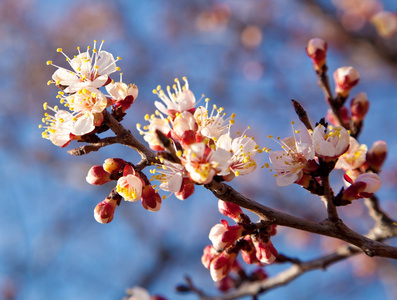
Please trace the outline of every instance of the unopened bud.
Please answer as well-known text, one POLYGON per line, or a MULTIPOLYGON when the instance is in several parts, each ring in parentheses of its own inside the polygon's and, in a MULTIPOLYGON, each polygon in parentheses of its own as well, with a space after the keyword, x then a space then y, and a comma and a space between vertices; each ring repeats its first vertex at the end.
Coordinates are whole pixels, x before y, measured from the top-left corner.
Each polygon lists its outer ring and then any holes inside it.
POLYGON ((109 199, 107 198, 96 206, 94 210, 94 216, 96 221, 103 224, 110 223, 113 219, 115 210, 117 206, 117 200, 109 199))
POLYGON ((224 249, 234 244, 236 240, 240 238, 243 230, 243 227, 239 225, 229 226, 226 220, 221 220, 221 224, 217 224, 210 229, 209 238, 212 243, 214 248, 219 251, 224 249))
POLYGON ((347 97, 351 89, 358 84, 360 77, 359 72, 354 68, 350 66, 348 67, 342 67, 337 69, 334 73, 334 78, 336 86, 335 90, 337 94, 343 97, 347 97))
POLYGON ((190 179, 185 177, 186 178, 183 178, 181 189, 177 192, 174 193, 176 197, 180 200, 184 200, 191 196, 194 193, 195 189, 195 184, 190 179))
POLYGON ((262 263, 266 264, 270 264, 274 262, 278 255, 278 253, 271 241, 269 236, 265 233, 261 233, 257 235, 252 235, 252 239, 256 252, 256 256, 258 260, 262 263))
POLYGON ((362 92, 352 99, 350 108, 351 106, 352 121, 356 123, 360 122, 364 119, 366 114, 367 114, 369 107, 369 101, 368 101, 366 93, 362 92))
POLYGON ((153 212, 159 211, 161 207, 161 201, 162 203, 161 197, 153 188, 150 184, 143 187, 142 194, 141 198, 142 206, 146 209, 153 212))
POLYGON ((326 62, 327 43, 323 40, 318 38, 312 38, 308 43, 306 50, 307 51, 307 55, 312 59, 314 66, 315 70, 318 71, 323 67, 326 62))
MULTIPOLYGON (((361 198, 367 198, 371 196, 380 189, 382 183, 378 175, 374 173, 365 173, 358 176, 352 185, 347 188, 343 193, 343 200, 347 200, 350 201, 361 198)), ((346 177, 345 175, 345 179, 347 179, 346 177)))
POLYGON ((103 167, 106 172, 114 174, 122 170, 126 164, 126 161, 122 160, 124 159, 116 158, 109 158, 104 161, 103 167))
POLYGON ((203 264, 205 268, 209 269, 211 261, 217 256, 218 256, 218 252, 211 246, 209 245, 204 248, 202 257, 201 258, 202 264, 203 264))
POLYGON ((388 150, 388 148, 386 142, 382 140, 374 142, 374 143, 367 153, 366 159, 366 163, 368 164, 369 169, 373 170, 375 172, 379 172, 387 156, 388 150))
POLYGON ((212 278, 215 282, 217 282, 224 278, 230 271, 233 265, 233 263, 236 257, 236 253, 234 252, 229 253, 226 251, 224 251, 216 257, 211 261, 210 268, 210 274, 212 278))
POLYGON ((218 202, 218 208, 220 213, 232 219, 237 223, 241 221, 241 216, 243 213, 243 212, 239 206, 235 204, 228 202, 220 200, 218 202))
POLYGON ((110 178, 111 174, 105 171, 103 167, 98 165, 96 165, 90 168, 87 177, 86 175, 86 180, 89 184, 96 185, 101 185, 105 183, 109 182, 112 180, 110 178))
POLYGON ((397 33, 397 14, 393 12, 383 11, 376 13, 370 20, 375 27, 379 35, 385 38, 390 38, 396 35, 397 33))

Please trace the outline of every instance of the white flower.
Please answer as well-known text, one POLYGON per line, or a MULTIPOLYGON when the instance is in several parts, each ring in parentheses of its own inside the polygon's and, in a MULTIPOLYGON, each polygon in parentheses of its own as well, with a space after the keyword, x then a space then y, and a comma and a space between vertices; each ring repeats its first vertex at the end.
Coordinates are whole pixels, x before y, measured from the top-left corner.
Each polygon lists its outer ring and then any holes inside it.
POLYGON ((350 138, 350 144, 349 148, 347 152, 340 156, 335 166, 336 169, 341 169, 345 170, 356 169, 360 167, 366 160, 367 146, 364 144, 359 144, 355 138, 351 137, 350 138))
POLYGON ((51 61, 47 61, 47 65, 51 64, 59 69, 53 74, 52 78, 56 85, 67 87, 63 90, 67 93, 73 93, 85 87, 91 87, 98 88, 104 85, 108 80, 108 75, 120 69, 116 65, 116 61, 120 60, 120 58, 115 59, 111 53, 102 50, 103 40, 98 50, 96 47, 96 41, 94 41, 94 46, 91 54, 89 45, 86 52, 80 52, 80 48, 78 47, 79 54, 72 59, 71 59, 63 52, 61 48, 57 48, 57 52, 61 52, 65 56, 73 71, 57 66, 53 65, 51 61))
POLYGON ((269 155, 270 161, 273 164, 274 168, 278 174, 276 178, 276 182, 278 186, 285 186, 289 185, 293 183, 301 178, 303 174, 303 170, 306 166, 308 161, 314 159, 315 155, 313 145, 309 142, 304 142, 300 141, 298 142, 294 136, 291 136, 282 140, 281 143, 283 150, 276 151, 272 151, 269 155))
MULTIPOLYGON (((225 114, 222 107, 219 108, 214 104, 210 116, 207 107, 199 107, 195 110, 194 117, 199 127, 197 132, 206 137, 216 140, 222 135, 226 133, 230 125, 234 123, 235 114, 232 114, 230 118, 224 119, 225 114)), ((208 105, 207 98, 206 100, 208 105)))
POLYGON ((346 129, 340 126, 334 127, 330 125, 326 128, 320 124, 315 127, 313 131, 313 143, 317 156, 321 157, 334 158, 338 157, 347 151, 350 143, 350 136, 346 129))
POLYGON ((184 169, 182 165, 174 163, 164 160, 162 166, 159 166, 150 173, 160 173, 152 176, 152 179, 160 181, 161 183, 159 187, 160 189, 174 193, 179 192, 182 186, 184 169))
POLYGON ((229 170, 231 154, 227 151, 223 149, 219 149, 213 150, 205 145, 204 143, 195 143, 188 146, 186 158, 182 160, 182 162, 189 173, 190 178, 197 183, 202 184, 206 184, 210 182, 215 175, 227 175, 231 172, 229 170))
POLYGON ((256 143, 253 138, 247 137, 244 133, 239 137, 232 139, 230 136, 230 132, 229 132, 221 136, 220 136, 216 144, 218 148, 224 149, 232 154, 230 168, 234 172, 236 176, 248 174, 256 169, 256 162, 252 159, 255 155, 258 147, 256 143))
POLYGON ((117 192, 127 201, 133 202, 138 200, 141 198, 143 185, 142 181, 143 180, 138 177, 134 175, 130 174, 127 175, 122 177, 118 179, 116 189, 117 192))
POLYGON ((157 89, 153 90, 153 93, 157 94, 160 99, 164 102, 164 104, 158 101, 155 101, 155 105, 159 111, 167 115, 174 117, 177 112, 181 113, 185 111, 189 111, 194 109, 196 104, 196 100, 194 94, 189 90, 189 86, 186 77, 182 77, 185 82, 185 86, 181 87, 179 80, 175 79, 176 84, 173 85, 173 93, 170 86, 167 86, 167 95, 158 85, 157 89))
POLYGON ((144 136, 144 140, 148 143, 150 148, 155 151, 160 151, 164 150, 161 145, 159 141, 157 136, 156 131, 157 130, 161 131, 166 136, 170 133, 171 129, 170 125, 168 120, 163 118, 156 118, 155 115, 150 116, 146 114, 145 119, 151 123, 148 125, 144 126, 142 131, 142 125, 138 123, 136 126, 138 131, 140 132, 140 134, 144 136))
POLYGON ((74 126, 73 122, 74 118, 72 114, 67 111, 63 110, 59 110, 57 106, 53 108, 48 106, 45 102, 43 108, 46 110, 49 109, 55 112, 54 116, 45 113, 45 117, 43 119, 44 126, 40 125, 40 128, 46 128, 41 137, 48 139, 55 145, 61 147, 65 147, 70 142, 71 138, 71 134, 74 126))
POLYGON ((61 103, 64 103, 74 114, 77 118, 75 121, 72 131, 73 134, 78 135, 83 135, 93 131, 95 128, 95 126, 101 126, 103 119, 102 111, 107 107, 107 100, 104 94, 97 89, 92 87, 88 87, 80 90, 78 92, 71 95, 65 96, 64 92, 59 92, 58 98, 61 98, 61 103))
POLYGON ((121 82, 112 82, 107 85, 106 84, 106 89, 109 94, 114 100, 119 101, 124 100, 127 96, 131 96, 135 99, 137 98, 138 94, 138 88, 136 85, 132 84, 128 85, 120 81, 121 82))

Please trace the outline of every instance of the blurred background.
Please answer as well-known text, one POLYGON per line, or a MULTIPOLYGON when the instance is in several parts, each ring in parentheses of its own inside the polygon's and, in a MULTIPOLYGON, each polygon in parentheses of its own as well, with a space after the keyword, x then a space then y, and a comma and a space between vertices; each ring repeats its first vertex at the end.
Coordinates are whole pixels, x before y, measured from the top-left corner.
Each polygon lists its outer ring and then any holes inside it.
MULTIPOLYGON (((360 83, 351 93, 366 92, 371 104, 359 141, 370 147, 375 140, 386 140, 389 147, 389 155, 382 175, 383 187, 378 194, 383 208, 397 218, 397 144, 395 130, 397 123, 397 38, 383 27, 377 29, 368 19, 381 10, 397 12, 396 0, 271 1, 237 0, 146 1, 142 0, 89 1, 1 0, 0 5, 0 93, 1 97, 0 124, 0 198, 2 211, 0 221, 0 299, 122 299, 127 288, 139 285, 170 299, 197 299, 193 294, 177 294, 174 289, 188 274, 198 287, 213 295, 217 293, 209 274, 200 261, 203 248, 210 243, 208 236, 210 228, 224 218, 217 210, 217 201, 208 190, 197 187, 195 194, 184 202, 170 196, 155 214, 144 210, 139 203, 122 203, 110 225, 97 224, 93 216, 93 208, 107 196, 114 184, 99 187, 86 184, 85 177, 90 167, 110 157, 121 157, 135 163, 140 158, 128 148, 114 145, 82 157, 73 157, 41 137, 42 104, 46 101, 53 107, 57 88, 46 84, 56 69, 44 63, 48 60, 66 67, 64 57, 55 51, 60 46, 69 57, 75 55, 77 45, 83 49, 97 40, 105 39, 104 49, 123 59, 117 64, 122 68, 124 82, 137 84, 140 94, 122 124, 136 135, 135 124, 143 121, 143 116, 154 111, 155 95, 150 91, 158 85, 170 85, 175 77, 187 76, 191 89, 198 99, 203 93, 219 106, 224 106, 227 114, 237 113, 235 131, 251 127, 249 133, 262 146, 277 148, 277 144, 266 138, 270 134, 283 137, 291 135, 290 121, 298 121, 289 100, 296 99, 306 108, 313 123, 326 115, 327 107, 305 48, 309 38, 318 37, 328 41, 328 63, 331 75, 337 67, 352 65, 360 71, 360 83)), ((393 261, 360 255, 332 266, 328 270, 310 272, 284 287, 265 294, 271 299, 397 299, 397 263, 393 261)), ((259 168, 256 172, 232 181, 232 186, 247 196, 266 205, 310 220, 321 221, 326 217, 323 204, 296 185, 279 188, 267 170, 259 168)), ((340 242, 287 228, 279 228, 279 233, 272 240, 279 252, 292 257, 309 260, 331 252, 339 246, 340 242)), ((339 210, 347 225, 365 234, 373 224, 360 200, 339 210)), ((341 173, 333 172, 333 185, 336 191, 342 186, 341 173)), ((266 266, 266 271, 272 275, 289 266, 266 266)), ((265 153, 258 156, 258 166, 269 160, 265 153)), ((68 149, 81 145, 72 142, 68 149)))

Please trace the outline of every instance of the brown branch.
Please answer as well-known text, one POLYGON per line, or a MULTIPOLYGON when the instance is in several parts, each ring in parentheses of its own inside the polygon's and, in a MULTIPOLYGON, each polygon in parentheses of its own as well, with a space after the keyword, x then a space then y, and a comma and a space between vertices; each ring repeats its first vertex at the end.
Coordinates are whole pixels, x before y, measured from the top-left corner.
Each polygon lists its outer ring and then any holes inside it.
POLYGON ((331 237, 339 239, 358 247, 369 256, 379 256, 397 259, 397 248, 370 239, 353 231, 349 228, 340 220, 333 222, 326 220, 321 223, 318 223, 298 218, 291 215, 274 210, 251 200, 242 195, 226 184, 218 182, 213 180, 214 181, 204 186, 208 189, 219 199, 225 201, 236 204, 258 215, 266 222, 297 229, 313 233, 331 237))
POLYGON ((137 166, 140 170, 145 166, 152 164, 150 163, 158 162, 154 153, 149 149, 138 141, 129 130, 125 129, 108 111, 104 110, 104 123, 109 126, 110 129, 116 134, 119 139, 119 143, 129 147, 137 151, 141 156, 142 160, 137 166))
POLYGON ((119 138, 117 137, 108 137, 106 138, 100 139, 99 141, 95 143, 91 143, 88 145, 81 146, 70 150, 69 149, 68 153, 74 156, 79 156, 87 154, 94 151, 98 151, 101 148, 110 145, 114 144, 119 143, 119 138))

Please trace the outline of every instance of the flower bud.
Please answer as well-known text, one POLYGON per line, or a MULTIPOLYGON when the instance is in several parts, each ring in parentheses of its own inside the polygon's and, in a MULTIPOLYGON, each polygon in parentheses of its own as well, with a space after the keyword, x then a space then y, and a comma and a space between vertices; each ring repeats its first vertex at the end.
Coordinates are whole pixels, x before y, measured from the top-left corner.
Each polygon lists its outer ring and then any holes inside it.
POLYGON ((244 239, 245 243, 242 249, 241 254, 244 261, 248 264, 260 264, 260 263, 256 256, 256 251, 252 241, 251 236, 245 236, 244 239))
POLYGON ((309 41, 306 49, 307 55, 311 58, 314 65, 315 70, 318 71, 323 67, 326 62, 327 43, 323 40, 318 38, 314 38, 309 41))
POLYGON ((229 226, 226 220, 221 220, 221 224, 217 224, 213 226, 209 234, 209 238, 212 243, 214 248, 219 251, 224 249, 232 245, 236 240, 240 238, 243 230, 243 227, 239 225, 229 226))
POLYGON ((162 203, 161 197, 153 188, 149 183, 148 185, 144 186, 143 190, 142 191, 142 199, 141 197, 142 206, 146 209, 153 212, 159 211, 161 207, 161 203, 162 203))
POLYGON ((213 259, 210 264, 210 274, 212 278, 215 282, 219 281, 225 277, 230 271, 232 267, 237 254, 235 252, 229 253, 227 252, 229 251, 223 251, 223 252, 213 259))
POLYGON ((241 221, 241 216, 243 213, 243 212, 239 206, 235 204, 228 202, 220 200, 218 202, 218 208, 220 213, 232 219, 237 223, 241 221))
POLYGON ((351 112, 352 116, 351 118, 353 122, 358 123, 364 120, 366 114, 367 114, 369 107, 369 101, 368 101, 366 93, 362 92, 363 93, 359 93, 356 97, 352 99, 351 104, 351 112))
POLYGON ((392 12, 384 11, 382 11, 377 13, 372 17, 370 21, 375 27, 379 35, 385 38, 390 38, 396 35, 397 33, 397 14, 392 12))
POLYGON ((366 159, 369 169, 373 170, 375 172, 379 172, 387 156, 388 150, 386 142, 379 140, 381 141, 376 141, 372 146, 367 153, 366 159))
POLYGON ((122 170, 126 164, 126 161, 120 158, 109 158, 104 161, 103 167, 106 172, 113 174, 118 172, 122 170))
POLYGON ((173 128, 171 132, 173 138, 180 141, 184 145, 188 145, 192 144, 196 142, 196 133, 198 126, 196 122, 192 113, 186 111, 177 115, 172 124, 173 128))
POLYGON ((264 234, 263 232, 258 235, 252 235, 253 244, 255 248, 256 252, 256 256, 258 260, 262 263, 269 264, 273 263, 276 258, 277 258, 278 254, 277 250, 274 247, 271 241, 269 236, 265 233, 264 234))
POLYGON ((109 182, 112 180, 110 178, 111 174, 105 171, 103 167, 98 165, 96 165, 90 168, 87 177, 86 175, 86 180, 89 184, 96 185, 101 185, 105 183, 109 182))
POLYGON ((204 248, 203 254, 201 260, 205 268, 209 269, 211 261, 217 256, 218 256, 218 252, 212 246, 208 245, 204 248))
POLYGON ((335 90, 337 94, 343 97, 347 97, 351 89, 358 84, 360 77, 359 72, 354 68, 350 66, 348 67, 342 67, 337 69, 334 73, 334 78, 336 85, 336 86, 335 90))
MULTIPOLYGON (((350 201, 361 198, 367 198, 371 196, 380 189, 382 183, 378 175, 374 173, 365 173, 358 176, 352 185, 347 188, 343 193, 343 200, 347 200, 350 201)), ((349 180, 345 175, 345 179, 349 180)))
POLYGON ((115 210, 117 206, 117 200, 107 198, 96 206, 94 212, 94 216, 96 221, 103 224, 110 223, 113 219, 115 210))
POLYGON ((182 185, 179 191, 174 193, 176 197, 180 200, 184 200, 191 196, 194 193, 195 189, 195 184, 189 178, 185 177, 184 177, 182 181, 182 185))

